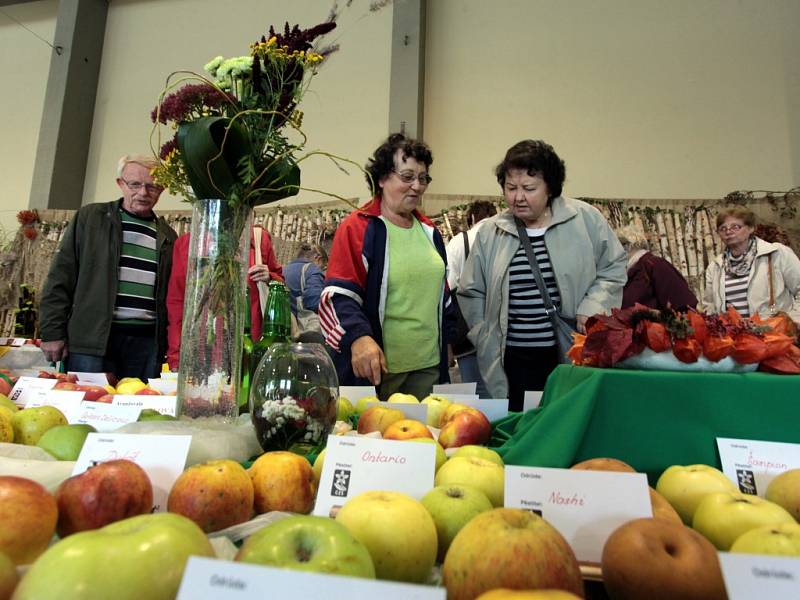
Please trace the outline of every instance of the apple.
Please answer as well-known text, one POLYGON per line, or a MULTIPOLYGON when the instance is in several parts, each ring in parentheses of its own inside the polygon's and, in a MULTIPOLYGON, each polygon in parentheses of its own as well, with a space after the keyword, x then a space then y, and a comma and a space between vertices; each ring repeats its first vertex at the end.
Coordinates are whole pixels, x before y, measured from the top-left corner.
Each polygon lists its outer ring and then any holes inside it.
POLYGON ((750 530, 761 526, 795 522, 792 516, 779 505, 759 497, 735 492, 719 492, 708 495, 699 504, 693 518, 693 528, 704 536, 720 550, 727 551, 738 537, 750 530))
POLYGON ((355 413, 355 409, 350 400, 345 397, 340 396, 337 401, 337 421, 349 421, 350 417, 355 413))
POLYGON ((677 523, 683 524, 683 521, 678 513, 668 501, 652 487, 648 487, 649 491, 653 517, 657 519, 663 519, 677 523))
POLYGON ((43 486, 29 479, 13 476, 0 476, 0 547, 0 551, 6 555, 16 564, 28 564, 37 558, 47 547, 55 531, 58 516, 56 500, 43 486))
POLYGON ((497 588, 528 589, 563 589, 582 597, 584 588, 579 566, 573 551, 559 532, 538 515, 525 510, 508 508, 495 508, 479 514, 467 523, 456 536, 447 553, 442 570, 444 584, 447 589, 448 600, 472 599, 487 591, 497 588))
POLYGON ((436 473, 440 469, 442 465, 446 462, 448 458, 444 450, 441 446, 436 440, 431 437, 425 437, 421 438, 411 438, 403 441, 408 441, 426 443, 435 445, 436 459, 436 473))
POLYGON ((405 494, 391 491, 369 491, 356 496, 345 503, 336 515, 336 522, 345 526, 356 539, 366 546, 372 558, 376 575, 380 579, 420 583, 427 579, 436 561, 437 549, 437 531, 432 517, 420 502, 405 494))
POLYGON ((118 382, 116 389, 116 393, 122 395, 136 395, 138 392, 147 387, 145 383, 138 379, 132 378, 124 378, 118 382))
POLYGON ((459 457, 468 457, 472 456, 484 459, 504 467, 504 462, 501 456, 495 451, 484 446, 468 444, 460 447, 452 454, 452 458, 459 457))
POLYGON ((328 448, 324 448, 318 455, 314 461, 312 469, 314 473, 315 482, 318 488, 321 477, 321 474, 324 467, 324 462, 327 449, 328 448))
POLYGON ((456 413, 462 410, 478 410, 466 405, 461 403, 455 403, 451 402, 450 404, 446 406, 441 415, 438 425, 440 428, 456 413))
POLYGON ((476 457, 460 457, 449 459, 438 471, 435 478, 435 486, 467 485, 472 486, 484 492, 494 507, 502 507, 504 496, 504 468, 493 462, 476 457))
POLYGON ((253 514, 254 490, 249 474, 240 464, 234 461, 222 459, 208 461, 191 466, 182 472, 173 485, 168 497, 167 510, 173 513, 181 514, 195 522, 204 532, 211 533, 249 520, 253 514))
POLYGON ((402 419, 393 423, 384 430, 382 437, 389 440, 401 440, 417 438, 429 437, 433 440, 433 436, 425 423, 411 419, 402 419))
POLYGON ((573 465, 570 469, 579 470, 607 471, 616 472, 636 472, 634 468, 627 463, 615 458, 601 457, 582 461, 573 465))
POLYGON ((778 525, 768 525, 752 529, 739 536, 730 548, 730 552, 741 553, 776 555, 800 557, 800 523, 782 523, 778 525))
POLYGON ((52 389, 57 390, 75 391, 79 391, 82 386, 74 382, 66 381, 58 381, 53 387, 52 389))
POLYGON ((360 435, 377 431, 383 435, 384 431, 393 423, 405 419, 404 413, 400 410, 386 407, 387 406, 372 406, 365 411, 359 418, 357 430, 360 435))
POLYGON ((375 569, 369 551, 347 528, 337 521, 324 517, 301 515, 286 518, 269 524, 248 538, 236 556, 235 561, 306 571, 371 579, 375 579, 375 569))
POLYGON ((13 443, 15 435, 13 424, 13 412, 4 406, 0 406, 0 442, 7 443, 13 443))
POLYGON ((466 445, 477 445, 487 443, 491 436, 491 425, 487 418, 479 410, 461 410, 452 415, 442 427, 438 440, 445 449, 458 447, 466 445))
POLYGON ((796 520, 800 521, 800 469, 790 469, 778 475, 769 482, 765 495, 766 499, 781 506, 789 512, 796 520))
POLYGON ((59 460, 68 461, 76 461, 89 433, 97 432, 93 426, 86 424, 69 424, 55 426, 44 433, 37 444, 37 445, 59 460))
POLYGON ((12 421, 15 442, 27 445, 36 445, 43 434, 49 429, 58 425, 67 425, 66 417, 56 408, 52 406, 35 407, 27 408, 14 413, 12 421))
POLYGON ((735 485, 719 470, 709 466, 700 464, 686 466, 674 465, 666 469, 659 478, 656 485, 656 489, 676 510, 685 524, 691 526, 695 510, 701 501, 706 495, 717 492, 736 491, 735 485))
POLYGON ((376 402, 380 402, 379 398, 374 395, 361 397, 356 403, 355 408, 355 413, 360 416, 368 409, 370 403, 376 402))
POLYGON ((16 567, 12 560, 4 553, 0 552, 0 600, 9 600, 13 592, 19 581, 16 567))
POLYGON ((437 559, 443 561, 448 549, 456 535, 472 518, 481 513, 493 509, 492 504, 483 492, 476 488, 466 485, 452 485, 448 486, 438 486, 429 491, 420 501, 432 516, 437 529, 438 547, 437 559))
POLYGON ((71 477, 61 483, 56 492, 59 513, 57 531, 61 538, 78 532, 98 528, 137 515, 149 513, 153 507, 153 491, 151 483, 145 471, 137 464, 128 460, 111 460, 97 465, 82 473, 71 477))
POLYGON ((88 385, 79 384, 76 389, 78 391, 83 391, 84 395, 83 400, 88 401, 97 401, 101 397, 108 393, 105 387, 97 385, 88 385))
POLYGON ((419 401, 414 395, 397 392, 389 396, 387 400, 388 403, 415 404, 419 404, 419 401))
POLYGON ((168 513, 159 513, 132 517, 106 526, 100 529, 78 533, 58 542, 46 551, 32 566, 17 588, 13 600, 38 600, 44 598, 57 598, 61 600, 84 600, 88 598, 113 598, 117 600, 172 600, 176 597, 187 561, 190 555, 214 557, 215 553, 207 537, 198 526, 184 516, 168 513))
POLYGON ((173 416, 168 414, 164 414, 154 409, 146 408, 141 411, 138 419, 136 420, 141 422, 146 421, 175 421, 178 419, 173 416))
POLYGON ((439 428, 441 416, 445 410, 451 403, 449 399, 443 396, 442 396, 432 394, 425 397, 420 403, 428 405, 427 418, 427 425, 439 428))
POLYGON ((499 588, 481 594, 476 600, 581 600, 582 597, 563 590, 546 589, 534 590, 514 590, 503 588, 499 588))
POLYGON ((310 512, 314 505, 316 490, 315 478, 312 466, 305 457, 286 451, 272 451, 264 454, 258 458, 248 470, 254 489, 254 509, 259 514, 272 511, 285 511, 305 514, 310 512))
POLYGON ((3 396, 7 396, 11 393, 12 387, 10 380, 6 377, 0 377, 0 392, 3 396))
POLYGON ((4 407, 7 408, 13 412, 18 412, 19 409, 15 403, 7 397, 7 395, 0 393, 0 407, 4 407))
POLYGON ((109 393, 97 398, 96 402, 106 403, 110 404, 113 403, 113 399, 115 394, 111 393, 109 393))
POLYGON ((157 390, 149 387, 145 387, 136 392, 134 395, 163 395, 157 390))
POLYGON ((649 518, 631 520, 618 528, 607 539, 603 549, 601 563, 604 583, 609 596, 617 600, 629 600, 645 598, 652 600, 680 599, 685 600, 725 600, 727 596, 716 550, 712 544, 698 533, 680 523, 649 518))

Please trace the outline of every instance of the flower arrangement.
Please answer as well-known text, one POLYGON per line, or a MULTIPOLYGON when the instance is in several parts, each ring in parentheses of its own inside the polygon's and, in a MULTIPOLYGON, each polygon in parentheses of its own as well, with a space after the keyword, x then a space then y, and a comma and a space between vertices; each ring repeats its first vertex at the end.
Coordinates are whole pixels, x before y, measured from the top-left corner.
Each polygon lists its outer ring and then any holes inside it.
POLYGON ((786 374, 800 374, 800 349, 797 345, 797 330, 790 321, 779 315, 763 320, 756 316, 751 319, 742 318, 732 307, 724 314, 708 315, 692 310, 684 313, 672 311, 658 311, 638 304, 625 310, 613 309, 611 316, 595 315, 587 321, 586 335, 576 334, 574 343, 568 354, 574 364, 601 367, 612 367, 640 354, 649 352, 656 354, 671 353, 681 363, 690 365, 702 359, 714 364, 729 358, 737 365, 758 365, 761 370, 786 374))
POLYGON ((38 237, 38 230, 37 226, 40 222, 38 211, 34 210, 23 210, 18 212, 16 216, 18 221, 22 227, 22 232, 25 238, 32 241, 38 237))

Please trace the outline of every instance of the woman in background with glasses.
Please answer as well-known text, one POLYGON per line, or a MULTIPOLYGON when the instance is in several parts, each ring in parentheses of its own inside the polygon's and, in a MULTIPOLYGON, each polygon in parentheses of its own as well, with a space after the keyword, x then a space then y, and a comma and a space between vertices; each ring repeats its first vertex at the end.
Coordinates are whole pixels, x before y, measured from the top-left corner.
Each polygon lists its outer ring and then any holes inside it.
POLYGON ((333 349, 340 385, 375 385, 382 400, 397 392, 412 394, 419 399, 429 394, 433 385, 448 380, 448 357, 445 321, 450 332, 454 326, 454 315, 449 306, 449 292, 446 285, 446 258, 444 241, 432 222, 417 210, 431 179, 428 171, 433 159, 430 149, 423 143, 394 133, 376 150, 366 166, 368 187, 375 195, 368 203, 351 213, 337 228, 330 254, 326 280, 318 311, 326 341, 333 349))
POLYGON ((766 318, 779 311, 784 311, 796 322, 800 322, 800 260, 790 248, 782 244, 768 242, 755 236, 756 217, 752 211, 742 208, 730 208, 720 212, 716 219, 717 231, 725 245, 724 252, 711 261, 706 270, 704 301, 705 310, 710 313, 724 312, 731 305, 744 317, 760 316, 766 318))

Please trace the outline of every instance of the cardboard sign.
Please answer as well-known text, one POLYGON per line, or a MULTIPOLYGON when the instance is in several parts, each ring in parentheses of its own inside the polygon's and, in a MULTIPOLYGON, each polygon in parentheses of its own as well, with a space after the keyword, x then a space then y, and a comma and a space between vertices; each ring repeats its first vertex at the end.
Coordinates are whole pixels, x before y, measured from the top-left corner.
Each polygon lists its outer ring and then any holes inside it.
POLYGON ((112 404, 118 406, 137 407, 141 410, 148 409, 152 409, 157 411, 162 414, 176 416, 176 406, 177 400, 176 396, 146 395, 115 395, 112 400, 112 404))
POLYGON ((82 401, 79 406, 79 410, 77 414, 76 422, 93 426, 100 433, 105 433, 113 431, 129 423, 137 421, 142 408, 134 406, 120 406, 106 403, 86 401, 82 401))
MULTIPOLYGON (((446 590, 442 587, 373 580, 361 578, 298 571, 194 556, 190 556, 175 600, 261 600, 265 598, 279 598, 283 600, 304 600, 323 597, 327 600, 352 600, 356 598, 379 598, 383 600, 446 600, 446 590)), ((335 562, 335 557, 331 557, 331 562, 335 562)))
POLYGON ((744 600, 787 599, 800 597, 800 558, 720 552, 719 556, 721 568, 729 600, 744 600))
POLYGON ((347 399, 355 406, 358 400, 364 397, 377 395, 376 388, 373 386, 339 386, 339 396, 347 399))
POLYGON ((536 408, 540 405, 543 393, 543 391, 525 391, 523 398, 523 412, 536 408))
POLYGON ((423 423, 427 422, 428 405, 419 403, 412 404, 400 403, 376 402, 371 402, 367 404, 367 408, 370 408, 374 406, 382 406, 388 408, 399 410, 404 413, 406 419, 410 419, 419 421, 423 423))
POLYGON ((87 437, 72 473, 77 475, 100 463, 120 459, 127 459, 136 463, 146 471, 153 487, 154 512, 165 512, 168 495, 175 481, 184 469, 191 442, 191 435, 159 435, 104 433, 90 433, 87 437))
POLYGON ((763 497, 770 482, 776 476, 789 469, 800 468, 800 445, 796 444, 724 438, 717 438, 717 443, 720 455, 723 472, 736 484, 742 493, 758 495, 763 497))
POLYGON ((439 384, 433 386, 432 393, 436 395, 445 395, 450 394, 476 396, 477 382, 468 382, 466 383, 461 383, 439 384))
POLYGON ((384 440, 362 437, 329 435, 326 453, 313 514, 320 516, 329 516, 332 508, 341 506, 349 499, 363 492, 373 490, 386 490, 402 492, 420 500, 433 486, 435 471, 435 445, 416 442, 384 440))
POLYGON ((609 535, 618 527, 629 520, 653 516, 646 475, 641 473, 608 472, 510 466, 505 466, 505 507, 525 509, 540 515, 558 530, 570 544, 579 561, 599 563, 604 545, 609 535))
POLYGON ((24 408, 29 408, 43 406, 53 406, 63 413, 68 423, 77 423, 81 404, 84 396, 84 392, 71 390, 53 390, 51 389, 30 398, 24 408))
POLYGON ((68 374, 77 376, 78 383, 104 386, 109 385, 109 382, 105 373, 76 372, 69 371, 68 374))
POLYGON ((16 403, 18 407, 25 407, 28 401, 34 398, 43 398, 47 395, 47 391, 51 390, 59 381, 55 379, 21 376, 17 381, 10 393, 9 398, 16 403))

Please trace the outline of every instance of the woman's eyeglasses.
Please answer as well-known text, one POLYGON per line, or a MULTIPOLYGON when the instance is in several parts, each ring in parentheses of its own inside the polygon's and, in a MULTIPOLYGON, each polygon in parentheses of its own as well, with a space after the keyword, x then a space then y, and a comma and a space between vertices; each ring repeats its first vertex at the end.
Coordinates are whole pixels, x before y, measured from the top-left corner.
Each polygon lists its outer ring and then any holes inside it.
POLYGON ((731 233, 735 233, 741 230, 745 226, 738 224, 733 224, 727 226, 723 225, 717 228, 717 232, 721 234, 729 232, 731 233))
POLYGON ((416 180, 418 181, 421 186, 425 186, 429 185, 432 181, 432 177, 426 173, 422 173, 418 175, 410 171, 405 171, 401 172, 394 170, 393 171, 404 183, 411 184, 416 180))

